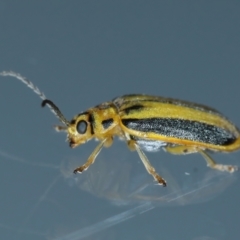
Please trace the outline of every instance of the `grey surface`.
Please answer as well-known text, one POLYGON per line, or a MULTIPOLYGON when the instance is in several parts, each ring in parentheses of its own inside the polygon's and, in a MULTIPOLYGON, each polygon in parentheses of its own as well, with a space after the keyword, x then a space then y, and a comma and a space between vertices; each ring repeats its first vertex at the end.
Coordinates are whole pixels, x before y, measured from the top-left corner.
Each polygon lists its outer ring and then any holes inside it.
MULTIPOLYGON (((240 6, 238 1, 186 1, 182 3, 178 1, 0 1, 0 70, 13 70, 27 77, 43 91, 47 97, 56 103, 68 119, 94 105, 128 93, 142 93, 172 97, 210 105, 223 113, 240 126, 239 100, 240 64, 240 6)), ((168 188, 157 187, 145 170, 136 153, 131 153, 122 142, 116 140, 112 148, 103 150, 94 165, 81 175, 73 176, 72 171, 75 167, 83 163, 96 145, 94 141, 73 150, 68 147, 64 134, 55 133, 52 127, 59 122, 47 108, 41 110, 39 98, 16 79, 0 77, 0 90, 1 131, 0 140, 0 239, 59 239, 145 239, 149 240, 162 239, 206 240, 239 239, 240 214, 238 205, 240 198, 239 192, 240 182, 237 175, 219 174, 207 168, 203 159, 196 154, 183 157, 170 155, 163 152, 147 155, 154 166, 168 181, 168 188)), ((240 165, 239 161, 240 153, 214 155, 216 161, 240 165)))

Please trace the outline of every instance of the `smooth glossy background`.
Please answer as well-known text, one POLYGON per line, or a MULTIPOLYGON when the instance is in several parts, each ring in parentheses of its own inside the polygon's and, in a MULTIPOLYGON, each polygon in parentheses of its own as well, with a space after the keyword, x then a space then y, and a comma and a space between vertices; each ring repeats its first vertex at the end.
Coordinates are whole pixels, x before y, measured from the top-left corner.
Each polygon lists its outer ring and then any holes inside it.
MULTIPOLYGON (((219 110, 240 126, 239 100, 240 64, 240 5, 238 1, 64 1, 6 1, 0 1, 0 70, 13 70, 27 77, 45 93, 48 98, 54 101, 68 119, 90 107, 128 93, 143 93, 178 98, 209 105, 219 110)), ((205 161, 199 155, 175 156, 163 152, 147 154, 151 162, 168 181, 168 188, 157 187, 145 170, 137 154, 128 150, 124 143, 116 140, 113 147, 103 150, 92 167, 80 175, 73 175, 72 170, 77 166, 83 164, 97 143, 92 141, 74 150, 70 149, 65 141, 65 133, 55 133, 53 126, 59 122, 48 109, 40 107, 41 99, 16 79, 0 77, 0 129, 0 239, 48 240, 108 239, 171 240, 208 240, 239 239, 240 216, 239 212, 240 188, 239 172, 232 175, 219 173, 206 167, 205 161)), ((215 154, 214 158, 219 162, 240 165, 240 152, 231 154, 215 154)))

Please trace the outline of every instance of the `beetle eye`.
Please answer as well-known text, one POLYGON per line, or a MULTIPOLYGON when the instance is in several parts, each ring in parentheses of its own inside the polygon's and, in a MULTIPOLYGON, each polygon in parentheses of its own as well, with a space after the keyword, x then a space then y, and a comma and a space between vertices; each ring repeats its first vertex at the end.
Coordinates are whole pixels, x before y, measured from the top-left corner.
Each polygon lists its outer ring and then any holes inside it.
POLYGON ((76 127, 76 128, 78 132, 78 133, 83 134, 86 132, 87 128, 87 122, 83 120, 82 120, 80 121, 79 121, 76 127))

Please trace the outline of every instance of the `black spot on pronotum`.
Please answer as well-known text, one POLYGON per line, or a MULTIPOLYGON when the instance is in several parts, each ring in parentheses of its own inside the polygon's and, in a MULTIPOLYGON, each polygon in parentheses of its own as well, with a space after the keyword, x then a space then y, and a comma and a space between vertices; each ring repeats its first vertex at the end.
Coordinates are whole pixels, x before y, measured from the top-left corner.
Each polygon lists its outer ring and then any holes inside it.
POLYGON ((87 128, 87 122, 84 120, 82 120, 78 122, 76 128, 78 132, 78 133, 83 134, 86 132, 87 128))
POLYGON ((105 129, 109 128, 112 124, 113 123, 113 119, 111 118, 109 119, 103 120, 102 123, 104 129, 105 129))
POLYGON ((128 114, 134 111, 137 111, 143 108, 144 108, 144 106, 139 104, 137 105, 136 105, 129 107, 125 108, 124 111, 127 115, 128 114))

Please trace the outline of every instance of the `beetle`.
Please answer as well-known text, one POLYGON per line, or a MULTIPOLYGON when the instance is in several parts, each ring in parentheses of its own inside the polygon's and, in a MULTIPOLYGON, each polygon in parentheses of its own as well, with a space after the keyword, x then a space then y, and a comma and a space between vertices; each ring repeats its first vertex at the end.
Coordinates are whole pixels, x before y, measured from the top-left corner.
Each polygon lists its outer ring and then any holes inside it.
POLYGON ((144 151, 154 152, 163 149, 169 153, 182 155, 183 154, 200 153, 206 161, 209 167, 222 171, 226 171, 231 173, 239 169, 237 166, 218 164, 213 160, 207 151, 218 152, 231 152, 240 149, 240 130, 224 116, 214 109, 200 104, 169 98, 139 94, 125 95, 103 103, 78 114, 70 121, 67 120, 56 105, 50 100, 46 98, 44 94, 28 80, 19 74, 12 72, 2 72, 0 75, 16 77, 29 87, 43 99, 42 106, 47 105, 64 125, 54 127, 58 131, 65 131, 67 134, 67 139, 71 148, 74 148, 94 138, 100 142, 83 165, 75 169, 74 173, 81 173, 89 167, 93 163, 103 147, 108 147, 112 145, 113 141, 113 137, 117 136, 126 142, 129 149, 137 152, 146 169, 160 185, 166 186, 166 182, 156 171, 149 161, 144 151))

